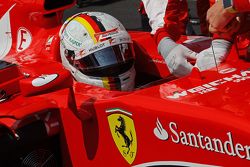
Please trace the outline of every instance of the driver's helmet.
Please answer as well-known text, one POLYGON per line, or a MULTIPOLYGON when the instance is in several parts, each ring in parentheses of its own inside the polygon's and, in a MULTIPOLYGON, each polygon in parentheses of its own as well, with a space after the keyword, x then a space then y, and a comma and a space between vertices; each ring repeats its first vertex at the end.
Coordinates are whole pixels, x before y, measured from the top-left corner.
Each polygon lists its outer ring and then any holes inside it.
POLYGON ((135 72, 134 65, 134 52, 130 36, 122 24, 115 18, 105 13, 99 12, 85 12, 74 15, 65 22, 60 30, 60 51, 62 63, 72 74, 77 81, 106 88, 110 90, 122 90, 126 91, 134 89, 135 72))

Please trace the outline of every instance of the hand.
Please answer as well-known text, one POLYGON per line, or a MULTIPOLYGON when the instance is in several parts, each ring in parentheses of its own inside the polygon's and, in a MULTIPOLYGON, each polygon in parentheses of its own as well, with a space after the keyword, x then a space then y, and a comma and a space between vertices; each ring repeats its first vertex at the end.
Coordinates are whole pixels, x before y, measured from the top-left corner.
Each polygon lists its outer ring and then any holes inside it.
POLYGON ((230 51, 231 45, 232 45, 231 42, 221 39, 216 39, 212 41, 212 43, 211 47, 200 52, 197 56, 197 58, 195 66, 201 71, 203 71, 217 66, 215 65, 224 62, 226 58, 230 51), (216 64, 215 62, 216 60, 216 64))
POLYGON ((177 77, 181 77, 189 74, 191 71, 193 67, 193 65, 189 62, 187 61, 190 59, 195 60, 196 58, 197 53, 180 44, 177 44, 174 42, 169 38, 163 38, 159 44, 158 47, 158 49, 161 55, 163 56, 166 63, 169 69, 170 73, 176 76, 177 77))
POLYGON ((234 28, 234 26, 237 22, 237 20, 233 18, 237 17, 236 16, 236 13, 231 13, 224 9, 223 2, 224 1, 220 0, 216 3, 208 10, 207 15, 207 19, 210 25, 209 26, 209 31, 213 33, 219 33, 223 32, 223 33, 227 32, 229 28, 234 28))

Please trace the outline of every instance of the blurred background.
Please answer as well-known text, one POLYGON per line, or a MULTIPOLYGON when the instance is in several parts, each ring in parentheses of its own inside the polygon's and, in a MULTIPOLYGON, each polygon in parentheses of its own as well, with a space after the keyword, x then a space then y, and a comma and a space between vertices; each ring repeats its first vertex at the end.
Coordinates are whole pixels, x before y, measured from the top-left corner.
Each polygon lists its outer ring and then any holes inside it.
POLYGON ((77 5, 69 10, 65 11, 64 15, 64 19, 65 19, 73 15, 73 14, 85 11, 96 11, 108 13, 116 18, 124 25, 126 29, 131 30, 141 30, 142 28, 142 24, 141 17, 138 11, 140 0, 77 0, 77 5))
MULTIPOLYGON (((127 30, 135 30, 152 31, 148 23, 148 19, 145 13, 141 15, 138 11, 140 7, 140 0, 77 0, 77 5, 70 9, 64 12, 64 19, 69 17, 76 13, 84 11, 96 11, 108 13, 116 18, 124 25, 127 30)), ((187 0, 188 6, 189 19, 187 23, 186 32, 187 35, 209 35, 208 31, 206 19, 206 12, 210 5, 209 0, 201 0, 203 1, 195 0, 187 0)))

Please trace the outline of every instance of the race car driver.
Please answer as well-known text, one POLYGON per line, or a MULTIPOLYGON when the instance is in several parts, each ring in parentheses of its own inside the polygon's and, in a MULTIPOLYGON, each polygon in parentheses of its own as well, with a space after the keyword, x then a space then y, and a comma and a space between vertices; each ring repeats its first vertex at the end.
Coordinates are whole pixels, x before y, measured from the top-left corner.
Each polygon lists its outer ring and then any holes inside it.
MULTIPOLYGON (((215 67, 214 59, 211 59, 212 47, 209 48, 198 54, 192 51, 186 47, 180 44, 178 44, 174 41, 178 40, 181 34, 185 34, 186 24, 188 18, 187 15, 187 1, 183 0, 142 0, 147 14, 149 18, 149 23, 152 29, 151 33, 155 39, 158 47, 158 52, 163 56, 171 74, 175 75, 176 77, 180 77, 189 74, 194 66, 187 60, 192 59, 197 59, 195 66, 199 68, 201 71, 205 70, 209 68, 215 67)), ((224 61, 228 54, 230 50, 232 44, 230 41, 231 37, 231 33, 217 35, 216 39, 212 41, 213 50, 217 63, 224 61)))
POLYGON ((128 33, 120 22, 113 17, 105 13, 97 12, 85 12, 83 13, 78 13, 67 20, 60 29, 60 51, 62 63, 66 69, 68 69, 72 74, 76 81, 98 86, 106 88, 110 90, 116 90, 129 91, 133 89, 135 80, 134 57, 134 53, 131 39, 128 33))

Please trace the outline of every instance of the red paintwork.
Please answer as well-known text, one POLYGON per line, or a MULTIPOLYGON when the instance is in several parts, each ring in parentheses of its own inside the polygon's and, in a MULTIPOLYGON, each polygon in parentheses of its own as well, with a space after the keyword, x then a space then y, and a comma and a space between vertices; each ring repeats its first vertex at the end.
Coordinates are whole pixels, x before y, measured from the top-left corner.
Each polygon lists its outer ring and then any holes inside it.
MULTIPOLYGON (((136 57, 136 69, 138 73, 142 72, 162 78, 167 78, 131 92, 110 91, 105 89, 75 82, 68 71, 64 69, 60 62, 58 33, 61 25, 61 12, 73 4, 49 11, 43 9, 43 0, 32 1, 8 0, 0 3, 0 19, 15 4, 10 11, 10 17, 12 41, 12 46, 10 51, 3 59, 18 65, 19 73, 10 73, 6 71, 0 71, 0 89, 4 89, 11 97, 7 100, 0 103, 0 124, 7 127, 15 134, 15 130, 36 120, 37 116, 49 125, 55 122, 60 122, 60 126, 50 127, 48 131, 49 135, 62 132, 62 151, 64 156, 64 166, 80 167, 85 166, 90 167, 105 166, 114 167, 133 166, 150 162, 173 161, 221 166, 250 166, 250 158, 247 152, 241 150, 240 145, 245 146, 249 152, 250 138, 250 116, 249 112, 250 104, 249 73, 241 71, 249 69, 250 64, 238 58, 236 49, 234 47, 226 63, 219 66, 219 70, 224 70, 224 73, 218 73, 215 68, 201 73, 195 69, 189 76, 179 79, 169 78, 169 72, 162 58, 157 52, 156 47, 149 33, 145 32, 130 32, 134 42, 136 57), (131 166, 121 155, 112 137, 108 121, 107 109, 119 108, 132 114, 137 140, 137 153, 131 166), (204 148, 209 139, 218 139, 225 143, 230 138, 228 134, 232 135, 232 142, 234 146, 234 153, 237 154, 235 149, 236 145, 240 156, 232 156, 212 150, 202 149, 201 145, 195 147, 177 142, 177 135, 168 128, 170 123, 173 130, 177 125, 180 139, 184 134, 191 133, 197 135, 203 135, 202 141, 204 148), (17 52, 17 32, 20 27, 26 28, 32 36, 32 41, 27 49, 17 52), (59 74, 57 78, 44 86, 36 87, 32 86, 32 81, 43 74, 59 74), (154 134, 154 129, 157 125, 157 118, 170 136, 167 140, 160 140, 154 134), (177 91, 184 94, 176 99, 167 98, 177 91), (207 93, 199 91, 212 87, 217 89, 207 93), (45 17, 43 14, 47 14, 57 12, 53 17, 45 17), (47 113, 52 113, 51 119, 46 119, 47 113), (225 74, 226 69, 232 70, 225 74), (48 38, 52 39, 49 44, 48 38)), ((197 42, 194 49, 199 50, 209 44, 209 39, 204 42, 197 42)), ((191 37, 183 37, 180 42, 184 41, 191 37)), ((206 146, 215 149, 214 145, 206 146)), ((13 67, 9 70, 16 71, 13 67)))

